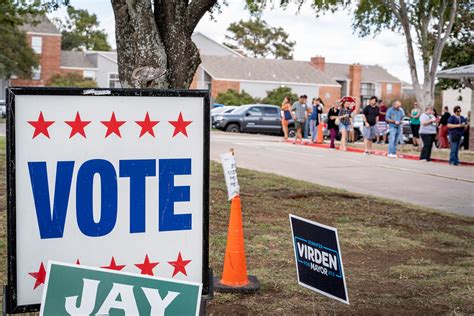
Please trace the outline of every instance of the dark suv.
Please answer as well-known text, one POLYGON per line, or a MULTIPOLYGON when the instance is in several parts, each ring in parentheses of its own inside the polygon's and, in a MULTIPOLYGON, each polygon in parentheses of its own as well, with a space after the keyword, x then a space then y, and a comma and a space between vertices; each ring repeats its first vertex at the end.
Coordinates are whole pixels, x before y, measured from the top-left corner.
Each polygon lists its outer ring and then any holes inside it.
MULTIPOLYGON (((236 133, 242 132, 275 134, 282 135, 281 114, 279 106, 259 104, 252 104, 250 105, 243 105, 234 110, 233 112, 214 116, 213 128, 236 133)), ((293 137, 295 132, 294 123, 291 119, 289 123, 289 131, 290 137, 293 137)))

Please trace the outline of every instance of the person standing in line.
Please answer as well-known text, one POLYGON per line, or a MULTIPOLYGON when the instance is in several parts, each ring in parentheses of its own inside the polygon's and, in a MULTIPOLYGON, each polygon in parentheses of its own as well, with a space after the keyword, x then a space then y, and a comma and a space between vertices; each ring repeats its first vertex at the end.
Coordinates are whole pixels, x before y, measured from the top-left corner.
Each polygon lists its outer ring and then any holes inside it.
POLYGON ((357 115, 356 110, 356 104, 354 103, 350 103, 349 106, 348 106, 351 112, 350 111, 351 122, 350 129, 348 133, 348 142, 350 143, 354 143, 355 141, 355 134, 354 127, 352 123, 353 122, 356 115, 357 115))
POLYGON ((387 109, 386 105, 380 100, 378 101, 379 110, 379 114, 377 128, 378 131, 377 136, 377 143, 379 144, 381 143, 380 139, 382 136, 383 142, 384 145, 386 142, 387 128, 388 130, 386 119, 385 120, 387 109))
POLYGON ((294 116, 293 118, 295 122, 295 125, 297 132, 295 140, 293 142, 295 145, 298 140, 298 138, 303 146, 302 132, 305 125, 305 123, 307 119, 307 113, 305 99, 305 95, 300 95, 299 100, 294 103, 292 107, 292 111, 294 111, 294 116))
POLYGON ((282 127, 284 135, 284 140, 287 141, 288 139, 288 126, 289 122, 292 118, 291 111, 291 100, 289 96, 286 96, 283 101, 281 108, 282 118, 282 127))
POLYGON ((310 118, 311 140, 312 143, 316 143, 318 134, 318 127, 321 121, 321 114, 323 110, 324 105, 321 99, 322 98, 313 98, 312 103, 312 110, 310 118))
POLYGON ((439 148, 449 148, 448 133, 448 128, 447 126, 449 118, 451 115, 447 106, 446 105, 443 109, 442 115, 439 122, 439 137, 438 135, 439 148))
POLYGON ((365 106, 363 110, 363 115, 364 123, 363 133, 365 149, 364 154, 372 154, 372 141, 376 138, 377 134, 377 126, 379 113, 379 109, 377 105, 377 101, 378 101, 376 96, 372 96, 369 101, 369 105, 365 106))
POLYGON ((413 144, 416 148, 420 145, 419 142, 420 118, 421 114, 421 110, 418 106, 417 102, 414 102, 414 106, 410 114, 410 125, 413 137, 413 144))
MULTIPOLYGON (((398 144, 403 145, 405 144, 403 130, 404 121, 402 118, 401 125, 401 129, 399 134, 398 143, 398 144)), ((402 111, 402 116, 404 119, 405 115, 405 111, 402 106, 401 108, 400 106, 400 110, 402 111)))
POLYGON ((402 122, 404 114, 403 110, 401 108, 401 103, 398 99, 393 104, 388 110, 386 116, 386 120, 389 125, 389 135, 388 158, 397 158, 397 145, 400 135, 402 132, 402 122))
POLYGON ((461 139, 463 135, 465 129, 468 128, 467 122, 465 118, 461 116, 461 106, 455 106, 453 110, 454 114, 449 117, 447 124, 448 130, 449 128, 449 133, 451 144, 449 163, 451 165, 455 165, 455 166, 459 165, 459 148, 461 143, 461 139))
POLYGON ((338 104, 334 104, 329 110, 327 116, 327 127, 330 133, 330 149, 335 149, 335 140, 338 133, 338 126, 336 123, 336 119, 338 119, 339 112, 340 112, 338 104))
POLYGON ((462 146, 464 149, 465 150, 469 150, 469 149, 470 128, 471 112, 472 111, 468 111, 466 118, 466 123, 467 127, 464 132, 464 137, 463 141, 462 146))
POLYGON ((308 143, 309 134, 310 130, 310 118, 312 110, 312 106, 309 106, 307 102, 307 95, 303 95, 307 113, 307 118, 304 125, 304 129, 303 138, 305 143, 308 143))
POLYGON ((437 120, 433 113, 433 106, 429 106, 425 108, 425 113, 421 114, 420 119, 421 126, 420 124, 419 134, 422 140, 423 145, 420 156, 420 161, 430 161, 431 159, 432 146, 435 141, 436 135, 437 120))
POLYGON ((345 101, 342 101, 340 111, 338 116, 339 120, 339 128, 341 132, 341 139, 340 150, 345 151, 347 150, 346 146, 347 144, 347 140, 348 134, 350 131, 352 123, 352 119, 351 114, 352 111, 350 107, 349 102, 345 101))

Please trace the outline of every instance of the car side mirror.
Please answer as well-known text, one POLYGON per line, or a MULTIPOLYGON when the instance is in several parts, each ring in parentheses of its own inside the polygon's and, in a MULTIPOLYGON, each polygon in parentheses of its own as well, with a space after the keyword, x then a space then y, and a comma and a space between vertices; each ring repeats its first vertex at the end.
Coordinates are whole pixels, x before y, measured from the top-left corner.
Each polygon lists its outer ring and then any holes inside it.
POLYGON ((249 116, 251 116, 251 114, 252 113, 248 112, 244 115, 248 117, 249 116))

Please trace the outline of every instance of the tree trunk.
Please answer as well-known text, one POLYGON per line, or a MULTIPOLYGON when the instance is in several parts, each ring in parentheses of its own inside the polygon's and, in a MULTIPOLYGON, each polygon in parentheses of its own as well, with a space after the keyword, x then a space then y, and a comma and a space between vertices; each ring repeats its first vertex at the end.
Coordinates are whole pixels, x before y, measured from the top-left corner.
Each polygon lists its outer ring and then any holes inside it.
MULTIPOLYGON (((150 1, 144 0, 112 0, 112 5, 115 16, 115 22, 117 49, 117 55, 120 81, 124 87, 134 86, 132 75, 133 70, 140 67, 148 66, 165 69, 167 68, 167 58, 166 51, 155 23, 150 1)), ((155 82, 155 87, 162 88, 166 88, 170 85, 166 77, 162 77, 155 82)))
POLYGON ((203 15, 216 4, 218 0, 155 0, 152 9, 151 0, 112 0, 116 24, 116 33, 120 81, 129 86, 133 84, 132 74, 133 70, 140 67, 149 66, 168 70, 165 76, 155 82, 155 86, 160 88, 183 89, 188 88, 201 61, 198 49, 191 39, 194 30, 203 15))
MULTIPOLYGON (((428 34, 429 23, 431 19, 431 12, 426 12, 427 16, 423 16, 421 22, 417 27, 421 28, 417 32, 418 42, 422 51, 423 67, 423 84, 420 84, 416 67, 416 63, 413 46, 413 41, 410 28, 410 18, 407 6, 404 0, 397 1, 391 0, 389 4, 392 12, 401 24, 405 36, 407 47, 408 62, 414 90, 417 101, 422 107, 433 106, 435 99, 435 80, 436 70, 438 66, 443 49, 452 29, 457 8, 457 0, 448 1, 444 0, 441 5, 441 12, 436 12, 439 18, 435 44, 433 49, 431 50, 430 40, 428 34), (448 3, 451 3, 450 13, 448 25, 443 31, 444 21, 444 16, 448 3), (398 6, 396 2, 400 2, 398 6)), ((425 13, 421 7, 420 9, 421 14, 425 13)), ((416 5, 423 5, 419 3, 416 5)))

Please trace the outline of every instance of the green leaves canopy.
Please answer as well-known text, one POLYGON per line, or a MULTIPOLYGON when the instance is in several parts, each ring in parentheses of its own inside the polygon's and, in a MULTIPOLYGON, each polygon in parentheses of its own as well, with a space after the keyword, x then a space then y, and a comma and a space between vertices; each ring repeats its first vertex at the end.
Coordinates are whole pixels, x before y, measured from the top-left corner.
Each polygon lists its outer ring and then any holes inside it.
POLYGON ((87 10, 77 9, 72 6, 68 6, 67 10, 68 16, 65 22, 57 21, 57 22, 62 34, 62 50, 72 50, 76 49, 83 50, 111 51, 111 47, 107 41, 107 35, 104 30, 98 29, 99 25, 99 22, 95 14, 90 14, 87 10))
POLYGON ((231 23, 227 30, 231 34, 226 36, 226 42, 223 44, 234 49, 241 49, 248 55, 255 57, 259 57, 263 58, 268 56, 272 56, 276 58, 289 59, 293 59, 293 53, 295 42, 288 40, 289 35, 280 27, 271 27, 264 21, 257 17, 246 21, 241 20, 236 23, 231 23))

